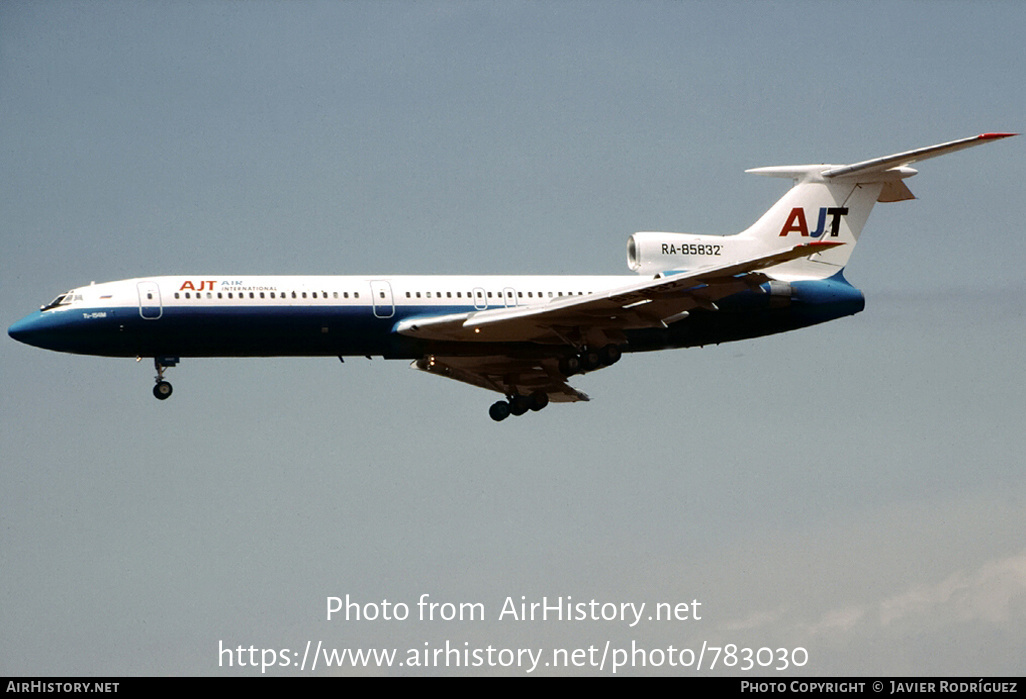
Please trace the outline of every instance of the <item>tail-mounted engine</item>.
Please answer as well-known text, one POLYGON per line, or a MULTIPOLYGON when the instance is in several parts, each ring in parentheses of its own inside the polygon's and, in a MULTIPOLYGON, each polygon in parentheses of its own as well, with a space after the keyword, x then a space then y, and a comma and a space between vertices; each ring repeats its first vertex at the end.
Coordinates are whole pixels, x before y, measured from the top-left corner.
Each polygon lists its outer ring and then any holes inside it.
POLYGON ((704 235, 660 232, 638 232, 629 237, 627 245, 627 261, 630 269, 642 275, 651 275, 672 271, 690 271, 730 263, 746 253, 751 241, 735 236, 704 235))

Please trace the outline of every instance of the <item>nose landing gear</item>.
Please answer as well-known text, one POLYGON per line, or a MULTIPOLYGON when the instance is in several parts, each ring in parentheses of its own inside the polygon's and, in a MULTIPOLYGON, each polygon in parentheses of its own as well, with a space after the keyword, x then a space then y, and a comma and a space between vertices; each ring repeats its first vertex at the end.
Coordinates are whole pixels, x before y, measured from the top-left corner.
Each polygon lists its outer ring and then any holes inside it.
POLYGON ((156 383, 153 389, 153 395, 160 400, 165 400, 171 396, 173 389, 171 384, 165 380, 163 375, 165 370, 177 365, 179 361, 179 357, 154 357, 154 363, 157 373, 155 380, 156 383))

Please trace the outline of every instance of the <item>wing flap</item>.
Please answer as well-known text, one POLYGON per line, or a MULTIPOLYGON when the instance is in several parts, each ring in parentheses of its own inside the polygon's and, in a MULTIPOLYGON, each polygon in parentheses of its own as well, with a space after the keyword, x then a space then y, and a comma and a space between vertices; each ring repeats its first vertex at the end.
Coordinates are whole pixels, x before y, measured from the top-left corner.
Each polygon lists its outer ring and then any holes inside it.
POLYGON ((429 355, 413 362, 410 367, 432 374, 455 380, 506 395, 528 395, 538 390, 546 393, 552 402, 565 402, 588 401, 589 397, 568 384, 558 371, 558 357, 531 358, 515 357, 507 355, 475 356, 447 356, 429 355))

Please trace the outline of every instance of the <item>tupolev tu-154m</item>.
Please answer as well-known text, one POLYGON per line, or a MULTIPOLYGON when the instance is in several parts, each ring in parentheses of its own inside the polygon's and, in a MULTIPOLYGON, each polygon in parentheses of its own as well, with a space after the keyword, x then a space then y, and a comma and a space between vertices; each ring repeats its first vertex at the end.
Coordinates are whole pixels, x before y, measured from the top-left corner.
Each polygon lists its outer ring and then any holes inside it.
POLYGON ((70 290, 8 328, 9 336, 21 342, 55 351, 116 357, 153 357, 156 370, 154 396, 166 400, 173 390, 163 373, 185 357, 300 356, 375 356, 412 361, 412 367, 500 393, 504 397, 488 409, 494 421, 544 408, 550 403, 589 400, 568 382, 571 377, 615 364, 624 353, 680 348, 739 340, 792 330, 858 313, 864 309, 864 296, 844 278, 844 269, 874 204, 915 198, 903 180, 915 174, 913 163, 1014 135, 1010 133, 985 134, 846 165, 805 165, 756 168, 749 173, 793 179, 794 186, 747 230, 727 236, 658 232, 635 232, 627 241, 627 263, 636 276, 298 276, 196 275, 149 277, 87 285, 70 290))

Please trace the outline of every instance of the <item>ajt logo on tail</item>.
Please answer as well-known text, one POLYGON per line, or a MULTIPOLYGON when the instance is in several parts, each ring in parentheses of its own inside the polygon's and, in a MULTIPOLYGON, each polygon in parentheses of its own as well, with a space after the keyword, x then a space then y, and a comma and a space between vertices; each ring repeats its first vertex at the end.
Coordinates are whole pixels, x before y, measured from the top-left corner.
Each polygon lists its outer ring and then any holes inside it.
POLYGON ((841 221, 841 217, 848 214, 848 207, 820 207, 819 212, 817 229, 810 234, 803 208, 797 207, 792 209, 778 237, 786 237, 791 231, 796 231, 803 237, 819 238, 824 235, 827 216, 831 216, 830 227, 830 237, 837 237, 839 233, 839 228, 841 221))

